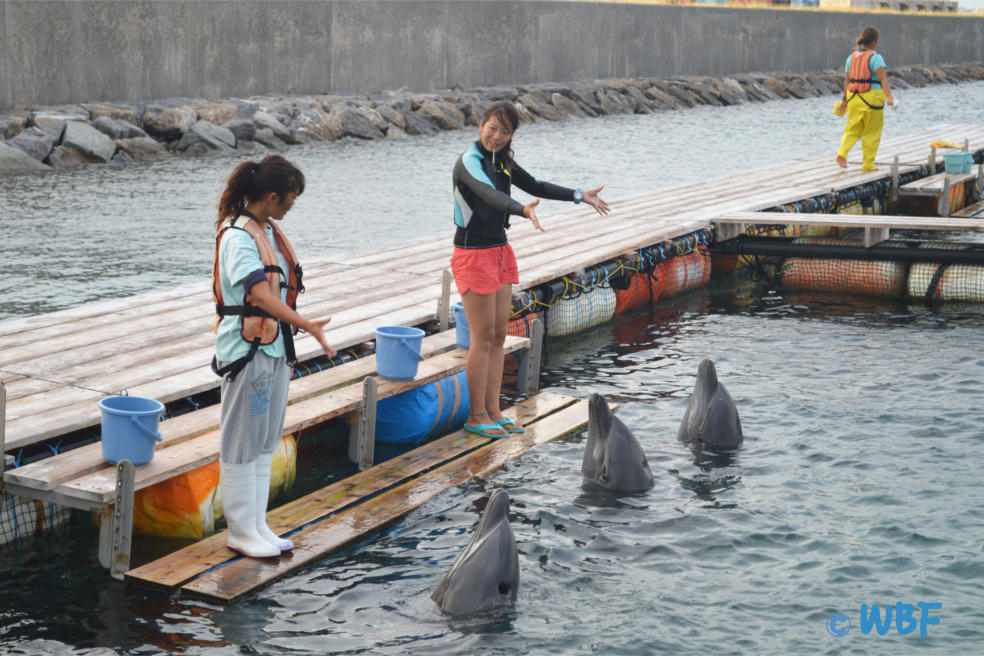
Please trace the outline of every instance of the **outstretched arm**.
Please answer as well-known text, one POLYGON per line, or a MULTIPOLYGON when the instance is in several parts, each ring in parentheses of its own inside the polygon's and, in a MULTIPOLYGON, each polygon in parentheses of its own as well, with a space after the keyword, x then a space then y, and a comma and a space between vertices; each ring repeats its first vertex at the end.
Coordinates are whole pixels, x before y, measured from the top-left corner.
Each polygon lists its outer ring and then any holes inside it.
POLYGON ((324 326, 330 322, 330 318, 322 320, 312 321, 305 319, 278 298, 273 295, 267 283, 263 281, 252 286, 247 295, 246 299, 249 303, 258 307, 279 319, 309 333, 316 338, 328 357, 334 357, 338 354, 327 342, 323 330, 324 326))

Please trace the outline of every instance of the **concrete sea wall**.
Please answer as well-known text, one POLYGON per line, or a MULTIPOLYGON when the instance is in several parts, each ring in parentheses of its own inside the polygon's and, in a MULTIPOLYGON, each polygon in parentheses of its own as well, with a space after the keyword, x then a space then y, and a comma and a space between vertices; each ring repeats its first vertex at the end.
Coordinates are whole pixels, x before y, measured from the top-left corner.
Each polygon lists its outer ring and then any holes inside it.
POLYGON ((386 89, 428 90, 585 79, 737 74, 756 71, 811 71, 840 67, 858 32, 866 25, 876 26, 882 34, 880 48, 891 67, 984 60, 984 18, 769 10, 716 7, 507 0, 240 0, 235 2, 194 0, 135 0, 121 3, 92 0, 0 0, 0 108, 95 101, 138 100, 172 97, 228 97, 267 93, 370 93, 386 89))

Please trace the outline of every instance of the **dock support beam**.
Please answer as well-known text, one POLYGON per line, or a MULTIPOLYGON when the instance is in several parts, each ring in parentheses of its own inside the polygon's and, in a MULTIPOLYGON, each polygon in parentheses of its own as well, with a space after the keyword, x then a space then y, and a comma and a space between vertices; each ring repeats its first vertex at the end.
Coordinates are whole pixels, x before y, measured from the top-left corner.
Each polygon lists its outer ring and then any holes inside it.
POLYGON ((6 494, 6 488, 4 475, 8 462, 8 458, 5 451, 5 431, 6 409, 6 389, 4 383, 0 382, 0 454, 3 458, 3 462, 0 466, 0 494, 6 494))
POLYGON ((864 247, 868 248, 889 239, 890 233, 890 228, 876 228, 866 227, 864 230, 864 247))
POLYGON ((544 331, 543 322, 538 318, 532 322, 529 348, 525 349, 517 354, 518 359, 517 386, 520 393, 530 396, 537 394, 539 389, 539 377, 542 353, 542 347, 544 331))
POLYGON ((350 431, 348 455, 350 459, 358 465, 360 471, 367 469, 373 465, 376 416, 377 390, 377 382, 374 376, 367 376, 363 382, 363 393, 358 410, 355 411, 350 431))
POLYGON ((100 523, 99 559, 101 564, 110 569, 111 577, 123 581, 124 574, 130 567, 135 480, 135 468, 129 460, 122 460, 117 465, 117 477, 114 504, 108 508, 110 515, 104 514, 100 523))
POLYGON ((443 332, 449 329, 450 323, 449 317, 450 313, 450 305, 451 273, 448 269, 444 269, 442 279, 442 293, 438 300, 438 307, 437 311, 439 326, 439 331, 443 332))
POLYGON ((947 217, 949 214, 949 207, 950 183, 949 178, 945 177, 943 183, 942 193, 939 199, 937 209, 939 217, 947 217))
POLYGON ((933 145, 930 148, 930 154, 928 160, 929 174, 930 176, 935 175, 936 171, 936 149, 933 145))
POLYGON ((736 237, 744 233, 745 231, 746 224, 742 223, 714 223, 715 242, 722 242, 736 237))
POLYGON ((892 184, 889 198, 892 203, 896 203, 898 200, 899 176, 899 157, 896 153, 891 169, 891 176, 892 184))

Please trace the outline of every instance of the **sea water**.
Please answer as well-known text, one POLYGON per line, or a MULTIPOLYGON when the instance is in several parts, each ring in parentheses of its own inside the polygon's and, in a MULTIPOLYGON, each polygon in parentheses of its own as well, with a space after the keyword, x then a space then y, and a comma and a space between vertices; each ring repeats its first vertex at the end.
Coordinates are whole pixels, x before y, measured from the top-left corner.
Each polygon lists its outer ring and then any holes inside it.
MULTIPOLYGON (((95 534, 86 524, 0 550, 0 653, 37 654, 583 654, 971 654, 984 644, 980 591, 984 585, 984 506, 981 494, 984 316, 980 305, 933 307, 896 301, 778 292, 736 277, 653 308, 641 308, 571 338, 547 340, 541 387, 581 397, 597 391, 607 397, 646 450, 656 482, 651 491, 632 495, 605 495, 581 488, 584 431, 535 448, 494 473, 440 494, 387 530, 226 606, 134 588, 112 581, 96 564, 95 534), (457 620, 441 615, 428 598, 473 532, 483 501, 496 486, 509 491, 521 573, 518 603, 510 610, 457 620), (738 407, 746 438, 741 450, 727 454, 700 453, 675 440, 700 359, 710 357, 738 407)), ((213 208, 234 160, 215 158, 7 179, 0 193, 4 228, 3 317, 26 315, 199 279, 208 273, 213 208)), ((842 126, 826 98, 522 126, 516 138, 517 159, 540 178, 581 187, 604 183, 609 200, 803 156, 834 152, 842 126)), ((287 219, 291 236, 306 257, 384 246, 399 238, 450 231, 450 167, 473 135, 459 132, 400 142, 325 144, 291 148, 288 153, 308 174, 309 187, 287 219)), ((984 83, 901 91, 905 109, 886 117, 885 137, 902 136, 941 122, 979 122, 984 83)), ((539 214, 549 230, 549 205, 539 214)))

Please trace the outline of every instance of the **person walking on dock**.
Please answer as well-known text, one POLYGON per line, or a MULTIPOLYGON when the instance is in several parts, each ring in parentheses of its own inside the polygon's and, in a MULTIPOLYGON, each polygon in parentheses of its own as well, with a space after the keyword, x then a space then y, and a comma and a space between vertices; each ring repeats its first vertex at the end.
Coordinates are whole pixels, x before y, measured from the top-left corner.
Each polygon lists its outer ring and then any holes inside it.
POLYGON ((454 216, 456 229, 451 267, 470 330, 470 346, 466 366, 466 377, 471 405, 471 411, 464 430, 487 437, 499 438, 526 430, 514 421, 503 417, 499 400, 504 364, 504 345, 512 301, 512 285, 519 282, 516 258, 506 236, 510 215, 522 216, 530 220, 535 229, 543 231, 535 211, 540 198, 590 204, 602 216, 609 212, 609 205, 598 196, 603 187, 588 190, 572 189, 537 180, 514 162, 511 139, 519 124, 519 112, 509 101, 498 101, 491 104, 483 114, 479 127, 479 139, 458 158, 453 170, 454 216), (524 206, 510 197, 511 184, 538 198, 524 206))
POLYGON ((290 244, 278 225, 304 189, 305 181, 302 172, 280 155, 271 155, 258 162, 247 161, 234 168, 219 202, 213 270, 213 289, 217 314, 216 354, 211 367, 223 379, 221 385, 220 491, 227 524, 227 546, 247 556, 269 558, 293 547, 293 543, 274 534, 265 522, 273 453, 282 436, 287 403, 290 367, 295 361, 293 335, 300 328, 315 337, 329 358, 337 353, 326 341, 323 328, 331 319, 311 321, 300 316, 295 309, 296 295, 303 290, 301 268, 290 244))
POLYGON ((894 98, 890 90, 884 58, 876 52, 879 35, 874 27, 865 27, 857 39, 857 48, 847 59, 845 67, 846 73, 843 98, 839 107, 840 113, 847 112, 847 122, 836 160, 840 167, 847 168, 847 154, 858 140, 862 139, 862 171, 874 171, 876 154, 880 143, 884 117, 884 105, 894 105, 894 98))

